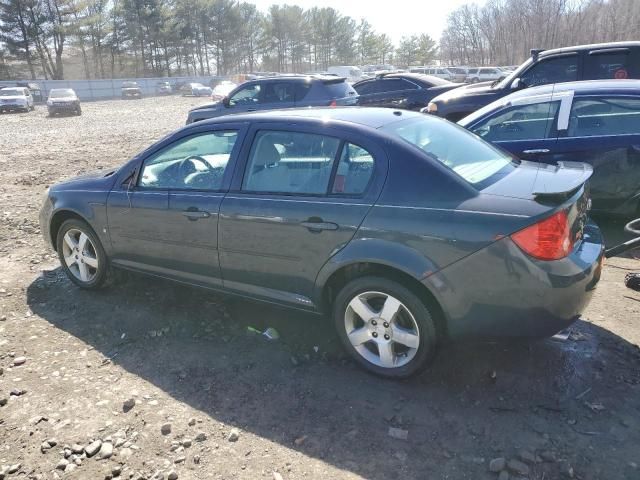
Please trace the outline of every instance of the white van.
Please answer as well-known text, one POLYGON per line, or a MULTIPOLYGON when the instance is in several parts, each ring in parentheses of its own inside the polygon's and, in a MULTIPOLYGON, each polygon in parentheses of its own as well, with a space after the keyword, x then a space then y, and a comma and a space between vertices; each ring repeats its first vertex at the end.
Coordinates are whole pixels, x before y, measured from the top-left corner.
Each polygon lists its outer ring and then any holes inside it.
POLYGON ((333 74, 338 76, 346 78, 348 82, 356 82, 363 79, 363 73, 361 69, 355 66, 330 66, 327 70, 328 74, 333 74))

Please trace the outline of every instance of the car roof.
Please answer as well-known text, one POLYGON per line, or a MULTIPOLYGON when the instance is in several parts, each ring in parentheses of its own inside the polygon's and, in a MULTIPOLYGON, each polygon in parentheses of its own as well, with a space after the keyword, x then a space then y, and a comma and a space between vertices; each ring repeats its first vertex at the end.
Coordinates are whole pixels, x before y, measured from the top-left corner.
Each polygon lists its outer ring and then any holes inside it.
POLYGON ((627 41, 625 42, 614 42, 582 45, 558 48, 556 49, 545 50, 539 53, 539 57, 564 53, 580 51, 613 48, 631 48, 633 47, 640 48, 640 41, 627 41))
POLYGON ((385 108, 365 107, 317 107, 315 108, 308 108, 273 110, 249 113, 234 114, 200 121, 190 125, 201 125, 205 123, 232 123, 250 121, 256 121, 265 122, 269 121, 286 122, 293 122, 300 119, 317 120, 325 122, 331 120, 361 125, 376 129, 393 122, 425 115, 418 112, 385 108))

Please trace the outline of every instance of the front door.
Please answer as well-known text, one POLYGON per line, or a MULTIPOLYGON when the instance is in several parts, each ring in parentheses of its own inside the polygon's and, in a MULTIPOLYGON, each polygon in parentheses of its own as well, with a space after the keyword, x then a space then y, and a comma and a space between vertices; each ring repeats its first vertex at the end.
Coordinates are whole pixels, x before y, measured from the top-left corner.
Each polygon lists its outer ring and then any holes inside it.
POLYGON ((223 194, 229 184, 231 170, 227 167, 235 152, 242 129, 224 125, 224 129, 194 133, 182 137, 151 153, 141 161, 134 184, 127 183, 113 190, 109 196, 107 208, 114 263, 131 268, 144 270, 201 284, 221 285, 217 238, 218 216, 223 194))
POLYGON ((254 131, 252 144, 242 154, 246 166, 235 173, 231 191, 223 200, 220 219, 220 258, 225 288, 263 299, 310 309, 314 307, 311 298, 316 276, 326 261, 349 242, 373 203, 386 171, 386 158, 383 152, 368 144, 366 139, 344 139, 331 127, 310 129, 302 127, 285 128, 280 124, 254 131))

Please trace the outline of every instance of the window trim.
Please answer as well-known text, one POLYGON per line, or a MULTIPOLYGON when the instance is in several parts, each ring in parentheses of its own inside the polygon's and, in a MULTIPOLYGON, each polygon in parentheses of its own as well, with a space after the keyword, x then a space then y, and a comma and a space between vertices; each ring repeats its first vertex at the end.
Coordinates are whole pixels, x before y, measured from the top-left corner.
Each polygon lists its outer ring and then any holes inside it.
MULTIPOLYGON (((532 63, 527 69, 520 73, 513 79, 519 78, 521 82, 523 78, 531 70, 539 65, 556 59, 574 57, 576 58, 576 80, 570 80, 573 81, 577 81, 581 79, 582 73, 582 59, 581 55, 577 52, 565 52, 567 53, 562 53, 540 57, 538 61, 532 63)), ((541 84, 537 85, 532 85, 532 87, 544 85, 550 85, 548 84, 541 84)), ((558 83, 557 81, 552 83, 558 83)))
POLYGON ((232 163, 234 161, 243 139, 243 128, 235 123, 235 127, 222 128, 218 128, 214 130, 207 130, 197 131, 184 136, 179 137, 168 143, 160 146, 141 159, 133 173, 126 176, 121 184, 133 175, 133 180, 131 190, 136 191, 145 192, 149 191, 156 192, 192 192, 225 193, 228 189, 228 181, 230 180, 234 167, 232 163), (181 142, 187 141, 198 136, 211 135, 217 132, 227 132, 232 131, 237 132, 236 140, 232 149, 221 180, 221 188, 217 189, 197 188, 179 188, 161 187, 141 186, 140 183, 142 172, 147 161, 162 152, 172 147, 181 142))
MULTIPOLYGON (((595 94, 580 95, 571 100, 596 99, 601 99, 606 96, 606 98, 611 98, 613 97, 622 99, 626 98, 636 100, 640 98, 636 95, 623 93, 617 94, 612 94, 605 95, 594 93, 595 94)), ((572 139, 593 139, 612 138, 634 136, 640 136, 640 132, 638 133, 610 134, 595 136, 570 136, 566 135, 560 138, 567 140, 572 139)), ((567 121, 567 128, 564 134, 568 133, 568 123, 570 119, 570 113, 573 107, 573 104, 570 105, 567 121)))
POLYGON ((370 151, 370 150, 354 142, 352 142, 343 139, 340 146, 341 147, 333 169, 331 179, 328 188, 328 197, 343 198, 352 198, 356 199, 365 197, 367 194, 374 180, 376 172, 376 166, 377 162, 375 156, 370 151), (343 149, 349 144, 353 145, 369 153, 373 160, 372 172, 364 189, 359 193, 339 193, 333 192, 335 179, 341 158, 343 149))

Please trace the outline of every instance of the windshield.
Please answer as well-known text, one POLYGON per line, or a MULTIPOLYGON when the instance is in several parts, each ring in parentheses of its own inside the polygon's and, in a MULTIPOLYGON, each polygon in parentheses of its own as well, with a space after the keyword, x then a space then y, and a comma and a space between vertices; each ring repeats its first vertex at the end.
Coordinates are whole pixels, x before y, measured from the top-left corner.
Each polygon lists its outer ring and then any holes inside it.
POLYGON ((504 168, 510 165, 512 161, 511 157, 464 129, 452 123, 428 115, 423 117, 413 118, 396 122, 382 126, 381 130, 399 137, 417 147, 442 163, 470 183, 476 185, 484 182, 504 168))
POLYGON ((53 89, 55 90, 51 90, 49 94, 49 98, 60 98, 71 97, 75 97, 75 92, 71 89, 53 89))
MULTIPOLYGON (((521 66, 516 69, 498 82, 496 86, 499 88, 507 88, 511 83, 514 78, 520 77, 522 72, 532 63, 532 59, 530 58, 521 65, 521 66)), ((507 73, 509 72, 504 72, 507 73)))
POLYGON ((0 96, 24 96, 24 91, 23 89, 13 88, 5 88, 0 90, 0 96))

